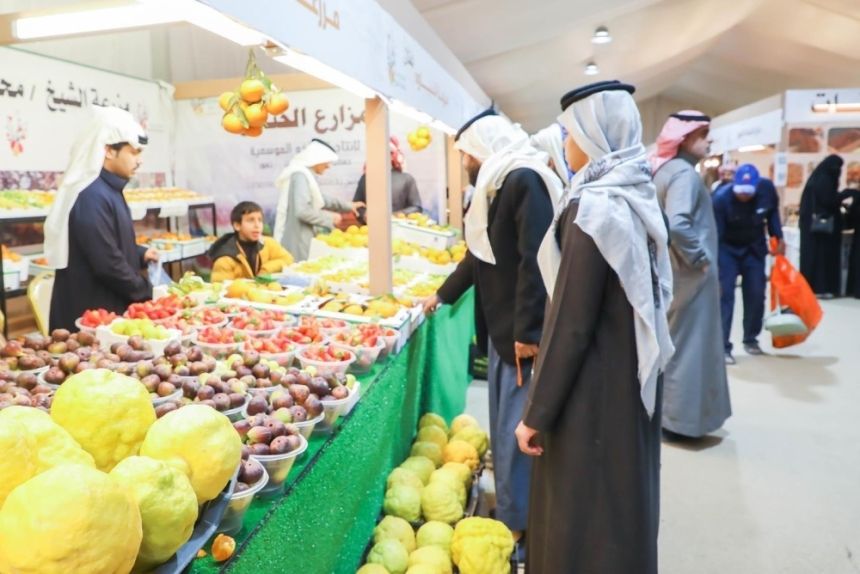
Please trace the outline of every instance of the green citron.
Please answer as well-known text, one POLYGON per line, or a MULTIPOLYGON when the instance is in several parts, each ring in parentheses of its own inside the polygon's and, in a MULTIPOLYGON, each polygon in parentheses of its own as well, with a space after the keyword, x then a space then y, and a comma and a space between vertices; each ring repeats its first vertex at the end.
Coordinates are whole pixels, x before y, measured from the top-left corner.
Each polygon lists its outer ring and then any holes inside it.
POLYGON ((445 420, 440 415, 433 413, 427 413, 421 417, 418 424, 419 429, 424 428, 428 426, 435 426, 448 433, 448 426, 445 420))
POLYGON ((450 554, 451 541, 454 534, 454 528, 450 525, 446 523, 437 521, 429 521, 422 525, 419 529, 416 536, 417 547, 422 548, 428 546, 438 546, 450 554))
POLYGON ((416 438, 416 442, 429 442, 436 443, 441 449, 448 444, 448 436, 444 429, 437 426, 426 426, 419 430, 416 438))
POLYGON ((438 444, 431 442, 417 442, 412 445, 410 456, 422 456, 427 458, 433 462, 435 469, 441 466, 443 462, 442 449, 438 444))
POLYGON ((143 537, 134 572, 147 572, 168 560, 191 536, 198 513, 197 498, 187 476, 167 463, 146 457, 134 456, 121 461, 111 472, 109 477, 129 490, 136 501, 140 510, 143 530, 143 537))
POLYGON ((437 546, 426 546, 416 550, 410 554, 409 561, 409 567, 420 564, 430 566, 436 569, 439 574, 452 574, 452 563, 448 552, 437 546))
POLYGON ((453 524, 460 520, 463 517, 464 509, 457 492, 448 483, 438 481, 436 482, 430 482, 421 493, 421 510, 426 520, 433 520, 453 524))
POLYGON ((450 436, 454 436, 466 427, 473 427, 480 428, 480 425, 476 419, 470 415, 465 414, 461 414, 453 420, 449 430, 450 436))
POLYGON ((374 542, 378 543, 384 540, 391 539, 398 540, 409 553, 416 549, 415 533, 409 522, 402 518, 395 516, 385 516, 382 521, 378 524, 374 530, 374 542))
POLYGON ((0 509, 6 498, 16 487, 30 479, 36 474, 38 467, 36 452, 36 443, 32 436, 27 433, 23 426, 8 420, 0 419, 0 469, 0 509))
POLYGON ((422 498, 421 491, 415 488, 407 486, 394 486, 386 492, 383 505, 383 510, 386 515, 397 516, 409 522, 416 522, 421 518, 422 498))
POLYGON ((431 475, 430 484, 437 482, 443 483, 449 488, 457 494, 458 500, 461 506, 465 508, 467 499, 467 494, 465 486, 456 474, 450 470, 438 469, 431 475))
POLYGON ((389 489, 394 486, 397 485, 411 486, 420 490, 424 488, 424 483, 416 473, 411 470, 403 468, 395 468, 389 475, 387 479, 386 488, 389 489))
POLYGON ((426 485, 429 481, 430 476, 436 467, 433 461, 423 456, 411 456, 402 463, 399 468, 403 468, 414 472, 421 480, 426 485))
POLYGON ((389 539, 374 545, 368 556, 368 563, 377 564, 381 565, 391 574, 405 574, 408 567, 409 555, 407 551, 399 541, 389 539))

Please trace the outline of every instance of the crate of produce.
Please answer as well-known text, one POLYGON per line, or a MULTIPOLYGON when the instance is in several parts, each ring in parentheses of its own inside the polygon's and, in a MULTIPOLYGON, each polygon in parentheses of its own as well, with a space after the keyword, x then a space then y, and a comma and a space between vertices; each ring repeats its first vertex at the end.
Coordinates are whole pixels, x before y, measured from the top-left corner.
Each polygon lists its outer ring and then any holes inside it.
POLYGON ((451 247, 458 241, 458 235, 455 231, 448 229, 439 229, 420 226, 411 220, 397 220, 393 220, 392 231, 393 238, 408 242, 419 246, 437 249, 446 249, 451 247))

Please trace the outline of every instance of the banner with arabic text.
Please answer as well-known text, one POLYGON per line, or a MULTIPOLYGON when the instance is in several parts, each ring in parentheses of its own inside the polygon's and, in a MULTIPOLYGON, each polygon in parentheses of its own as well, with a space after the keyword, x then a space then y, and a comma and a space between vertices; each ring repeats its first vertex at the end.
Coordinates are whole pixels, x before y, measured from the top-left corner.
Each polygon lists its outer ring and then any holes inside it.
MULTIPOLYGON (((218 208, 219 228, 228 230, 230 209, 239 201, 252 200, 262 205, 268 224, 273 225, 278 196, 274 181, 291 159, 313 138, 323 139, 338 151, 339 160, 319 180, 322 193, 345 200, 351 200, 364 169, 366 153, 364 114, 364 100, 340 89, 289 92, 290 109, 271 122, 260 137, 253 138, 227 133, 221 126, 222 111, 216 98, 176 101, 176 151, 174 160, 176 184, 214 197, 218 208)), ((441 132, 433 131, 431 145, 416 153, 407 144, 407 134, 420 125, 410 119, 392 113, 389 132, 399 139, 406 161, 406 171, 415 177, 421 195, 422 207, 436 219, 446 202, 445 139, 441 132)))
POLYGON ((133 78, 16 49, 0 47, 0 127, 3 131, 3 138, 0 142, 0 189, 55 189, 65 169, 73 143, 91 118, 91 107, 110 105, 128 109, 141 123, 149 135, 149 145, 144 156, 144 163, 135 182, 142 186, 163 186, 171 184, 170 172, 172 112, 172 102, 169 89, 154 82, 133 78))

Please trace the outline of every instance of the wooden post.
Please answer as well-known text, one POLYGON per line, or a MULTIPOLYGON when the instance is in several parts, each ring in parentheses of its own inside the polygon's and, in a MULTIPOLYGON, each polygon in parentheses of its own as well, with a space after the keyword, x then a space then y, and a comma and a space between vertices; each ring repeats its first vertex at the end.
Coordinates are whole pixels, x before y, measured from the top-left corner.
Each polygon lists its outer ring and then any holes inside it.
POLYGON ((387 106, 379 97, 365 100, 366 144, 366 163, 367 219, 369 230, 369 257, 370 289, 371 295, 378 296, 392 293, 392 226, 390 158, 389 145, 389 119, 387 106))
POLYGON ((447 176, 448 198, 448 225, 462 231, 463 227, 463 192, 465 179, 463 175, 463 170, 460 152, 454 148, 454 136, 446 136, 447 152, 447 176))

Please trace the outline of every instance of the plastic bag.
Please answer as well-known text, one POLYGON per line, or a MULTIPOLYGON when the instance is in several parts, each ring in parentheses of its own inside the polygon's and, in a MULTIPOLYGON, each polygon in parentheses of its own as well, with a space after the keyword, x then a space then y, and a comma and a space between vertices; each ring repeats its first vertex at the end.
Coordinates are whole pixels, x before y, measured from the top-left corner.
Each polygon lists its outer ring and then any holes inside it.
POLYGON ((771 310, 775 309, 778 301, 782 308, 787 308, 801 319, 808 329, 808 333, 795 335, 772 336, 774 348, 784 348, 801 343, 806 340, 820 322, 823 316, 823 311, 813 291, 801 273, 782 255, 774 255, 774 263, 771 274, 771 310))
POLYGON ((165 271, 162 265, 158 262, 151 262, 148 263, 148 274, 150 283, 154 287, 165 285, 170 285, 172 281, 169 275, 165 271))

